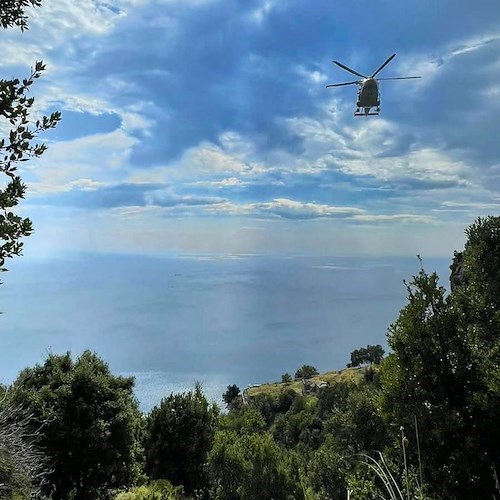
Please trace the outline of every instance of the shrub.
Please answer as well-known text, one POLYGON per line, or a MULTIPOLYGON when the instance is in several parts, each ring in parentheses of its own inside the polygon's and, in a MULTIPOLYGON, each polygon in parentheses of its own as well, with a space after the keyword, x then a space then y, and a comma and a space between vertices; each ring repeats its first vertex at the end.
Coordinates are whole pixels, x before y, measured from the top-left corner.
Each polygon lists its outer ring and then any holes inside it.
POLYGON ((295 379, 300 379, 304 378, 306 379, 318 374, 318 370, 313 366, 309 365, 304 365, 296 371, 295 375, 295 379))

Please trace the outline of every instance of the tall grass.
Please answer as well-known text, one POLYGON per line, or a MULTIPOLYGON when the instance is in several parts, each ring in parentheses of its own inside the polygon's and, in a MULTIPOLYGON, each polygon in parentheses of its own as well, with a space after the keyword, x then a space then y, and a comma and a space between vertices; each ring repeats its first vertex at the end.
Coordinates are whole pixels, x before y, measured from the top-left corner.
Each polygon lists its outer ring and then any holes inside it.
POLYGON ((419 474, 420 482, 416 478, 412 483, 412 488, 410 488, 410 477, 406 449, 408 445, 408 440, 404 432, 404 428, 400 427, 401 435, 401 444, 403 459, 403 478, 404 486, 402 486, 391 471, 382 453, 378 452, 378 460, 366 454, 362 455, 362 463, 370 469, 380 480, 387 496, 379 494, 379 498, 386 500, 426 500, 428 499, 423 490, 423 477, 417 421, 415 417, 415 431, 416 437, 419 467, 419 474))

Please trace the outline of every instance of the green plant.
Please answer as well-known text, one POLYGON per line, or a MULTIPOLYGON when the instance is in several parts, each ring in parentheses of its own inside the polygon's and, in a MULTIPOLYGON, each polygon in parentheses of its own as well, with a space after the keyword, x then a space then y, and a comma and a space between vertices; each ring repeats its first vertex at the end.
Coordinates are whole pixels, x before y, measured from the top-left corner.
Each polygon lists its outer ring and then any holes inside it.
POLYGON ((8 397, 12 404, 21 406, 32 414, 32 431, 40 430, 40 445, 50 461, 51 469, 47 477, 45 492, 54 500, 98 498, 108 490, 128 487, 134 485, 139 477, 142 458, 138 437, 141 425, 141 416, 133 393, 134 379, 130 377, 113 376, 106 363, 93 353, 86 351, 74 361, 70 354, 60 355, 50 354, 43 364, 23 370, 14 383, 8 397))
POLYGON ((311 365, 304 365, 296 371, 295 375, 295 379, 300 379, 304 378, 306 379, 319 374, 318 370, 313 366, 311 365))
POLYGON ((363 455, 363 459, 362 463, 375 473, 377 477, 381 480, 384 487, 391 500, 404 500, 404 497, 400 487, 397 482, 384 459, 383 455, 379 452, 379 459, 378 461, 368 455, 363 455))
POLYGON ((192 494, 196 490, 203 489, 206 485, 206 475, 205 466, 208 452, 212 448, 215 430, 219 414, 218 408, 213 404, 209 403, 202 391, 201 385, 197 383, 193 391, 180 394, 172 394, 161 401, 159 406, 154 407, 146 418, 143 445, 145 450, 146 466, 146 472, 151 479, 167 479, 175 485, 183 485, 188 495, 192 494))
MULTIPOLYGON (((17 171, 18 165, 31 159, 39 157, 46 151, 46 145, 34 143, 39 133, 55 127, 61 116, 60 112, 55 112, 48 116, 43 116, 36 121, 30 116, 35 99, 27 96, 31 86, 46 68, 42 61, 37 61, 29 76, 21 80, 16 78, 9 80, 0 79, 0 129, 2 133, 10 129, 9 133, 0 138, 0 175, 2 179, 0 186, 0 272, 8 270, 4 267, 6 259, 21 255, 23 245, 21 239, 32 234, 32 222, 14 213, 15 208, 24 196, 26 187, 17 171)), ((0 25, 4 28, 18 26, 23 32, 27 27, 27 17, 24 10, 29 6, 40 7, 41 0, 3 0, 0 4, 0 25)))
POLYGON ((147 485, 143 485, 121 493, 114 497, 114 500, 184 500, 184 491, 182 486, 174 486, 169 482, 165 480, 157 480, 147 485))

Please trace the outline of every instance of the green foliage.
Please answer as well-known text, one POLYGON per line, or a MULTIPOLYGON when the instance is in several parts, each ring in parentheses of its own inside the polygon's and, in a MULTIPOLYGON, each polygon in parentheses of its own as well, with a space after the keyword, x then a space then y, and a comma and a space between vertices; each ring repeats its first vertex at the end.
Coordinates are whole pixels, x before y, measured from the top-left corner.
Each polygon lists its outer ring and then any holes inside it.
POLYGON ((422 485, 419 484, 416 474, 405 466, 401 478, 391 467, 384 458, 383 454, 378 452, 378 460, 367 454, 362 455, 362 464, 372 473, 375 480, 377 480, 372 483, 366 480, 356 483, 356 479, 351 483, 351 487, 357 491, 353 491, 354 495, 358 495, 360 486, 365 489, 365 496, 362 498, 381 498, 389 500, 405 500, 409 498, 417 500, 429 500, 429 497, 424 493, 422 485))
MULTIPOLYGON (((389 330, 388 341, 394 352, 382 363, 381 374, 384 407, 391 422, 409 428, 413 427, 413 418, 417 417, 422 433, 422 454, 425 458, 426 479, 438 489, 437 493, 445 497, 451 497, 459 491, 476 491, 481 465, 472 457, 479 452, 473 442, 473 417, 472 413, 474 394, 481 389, 478 366, 466 337, 458 333, 457 326, 457 311, 447 305, 444 288, 438 286, 437 274, 428 275, 422 270, 408 287, 409 303, 401 312, 399 317, 389 330)), ((416 448, 413 443, 412 449, 414 454, 416 448)))
POLYGON ((184 500, 185 496, 182 486, 174 486, 166 480, 158 480, 160 481, 155 481, 149 484, 134 488, 126 492, 119 493, 113 500, 184 500))
POLYGON ((246 434, 241 436, 232 431, 220 431, 216 433, 214 445, 208 457, 208 466, 212 484, 212 493, 211 498, 215 500, 299 500, 303 498, 296 471, 292 466, 291 457, 278 446, 267 433, 259 434, 246 434))
POLYGON ((468 238, 464 251, 460 256, 464 283, 455 289, 452 296, 453 306, 460 311, 460 328, 472 338, 477 355, 482 357, 483 371, 487 378, 488 385, 497 393, 500 389, 500 373, 498 368, 500 364, 500 217, 489 217, 485 219, 480 218, 466 230, 468 238))
POLYGON ((323 500, 334 500, 346 497, 347 488, 347 484, 345 472, 345 459, 334 450, 324 446, 314 453, 307 465, 307 473, 308 481, 313 491, 323 500))
POLYGON ((314 449, 319 447, 322 441, 322 431, 323 423, 315 414, 313 408, 305 408, 299 411, 293 411, 293 406, 287 414, 279 416, 275 422, 273 434, 274 439, 279 443, 284 445, 290 448, 296 446, 300 443, 314 449))
POLYGON ((15 207, 24 196, 26 188, 17 174, 17 164, 42 155, 46 149, 45 144, 29 144, 42 131, 55 127, 60 118, 60 112, 54 112, 48 117, 44 116, 33 125, 29 120, 30 111, 35 99, 27 96, 29 88, 40 75, 45 68, 42 62, 38 61, 29 77, 21 82, 17 79, 11 80, 0 80, 0 116, 12 126, 8 139, 0 139, 0 164, 0 171, 9 178, 7 185, 0 193, 0 237, 3 242, 0 246, 0 269, 5 270, 4 266, 5 259, 21 254, 22 244, 19 240, 23 237, 31 234, 32 230, 31 221, 14 214, 11 209, 15 207))
POLYGON ((54 500, 71 498, 80 499, 97 498, 110 488, 122 488, 134 484, 139 475, 141 454, 138 438, 141 422, 137 403, 133 395, 134 378, 117 377, 111 374, 107 365, 93 353, 86 351, 74 362, 69 353, 64 355, 49 355, 44 364, 23 370, 15 382, 11 397, 14 402, 21 404, 32 413, 36 427, 42 433, 40 444, 50 459, 53 469, 47 479, 56 489, 52 496, 54 500))
MULTIPOLYGON (((429 275, 422 270, 408 286, 408 304, 389 330, 388 341, 394 352, 382 363, 381 380, 383 391, 382 404, 390 421, 408 428, 413 424, 412 419, 417 418, 420 429, 424 479, 437 497, 450 498, 488 498, 496 491, 492 471, 497 470, 500 460, 500 341, 500 217, 489 217, 477 221, 467 229, 467 241, 463 253, 456 253, 454 258, 451 293, 447 298, 435 274, 429 275)), ((409 455, 415 454, 415 442, 410 442, 409 455)))
MULTIPOLYGON (((18 163, 41 156, 47 147, 43 144, 32 144, 40 132, 55 127, 61 116, 59 112, 52 113, 49 117, 45 116, 33 123, 30 119, 31 109, 34 103, 34 98, 27 95, 33 82, 40 77, 45 68, 43 61, 37 61, 28 78, 22 79, 0 80, 0 125, 11 128, 8 136, 0 139, 0 172, 6 176, 6 184, 0 191, 0 271, 5 271, 5 259, 21 254, 22 246, 21 238, 31 235, 32 225, 30 220, 15 214, 12 210, 25 195, 26 188, 21 179, 16 173, 18 163)), ((27 29, 27 18, 25 14, 25 8, 31 5, 35 7, 41 5, 41 0, 3 0, 0 4, 0 22, 3 28, 18 26, 22 30, 27 29)))
POLYGON ((368 345, 364 348, 357 349, 351 352, 351 361, 348 365, 348 367, 356 367, 367 363, 372 364, 379 364, 382 360, 385 353, 381 345, 368 345))
POLYGON ((146 459, 146 472, 153 479, 167 479, 175 485, 183 485, 188 495, 206 486, 206 480, 204 466, 208 452, 212 446, 215 429, 219 413, 217 407, 209 404, 201 389, 200 385, 196 384, 195 391, 181 394, 173 394, 162 400, 159 406, 154 408, 147 417, 144 440, 144 444, 146 459))
POLYGON ((302 379, 302 378, 306 379, 316 375, 318 375, 318 371, 314 366, 308 365, 304 365, 296 371, 295 375, 295 379, 302 379))
POLYGON ((23 31, 28 29, 27 19, 28 19, 25 13, 25 9, 30 6, 33 7, 40 7, 42 3, 42 0, 2 0, 0 3, 0 23, 3 28, 15 26, 19 27, 23 31))
POLYGON ((256 408, 250 407, 240 409, 239 411, 234 411, 225 416, 221 422, 220 428, 224 428, 234 430, 240 434, 247 433, 262 432, 266 427, 266 421, 260 411, 256 408))
POLYGON ((342 406, 332 412, 324 424, 329 437, 329 441, 339 453, 350 455, 362 452, 370 452, 382 449, 390 443, 387 426, 378 409, 377 400, 377 394, 361 386, 349 392, 342 406))
POLYGON ((232 410, 241 407, 242 401, 241 402, 240 390, 237 385, 233 384, 227 386, 227 390, 222 396, 228 410, 232 410))
POLYGON ((292 376, 288 373, 286 373, 282 375, 281 379, 282 383, 283 383, 287 384, 292 382, 292 376))
POLYGON ((342 412, 345 408, 349 392, 355 389, 355 385, 346 383, 340 383, 336 382, 319 390, 317 405, 319 416, 323 418, 329 413, 333 413, 342 412))

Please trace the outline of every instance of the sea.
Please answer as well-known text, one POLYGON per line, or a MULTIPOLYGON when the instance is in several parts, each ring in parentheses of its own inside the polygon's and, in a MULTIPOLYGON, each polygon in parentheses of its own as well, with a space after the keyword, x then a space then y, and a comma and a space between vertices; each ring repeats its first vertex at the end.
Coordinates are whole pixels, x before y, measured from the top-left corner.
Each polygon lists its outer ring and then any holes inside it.
MULTIPOLYGON (((196 382, 200 382, 207 397, 219 404, 228 385, 235 384, 243 390, 246 386, 281 380, 283 373, 293 373, 304 364, 314 365, 320 372, 341 369, 350 361, 350 351, 371 344, 380 344, 387 350, 386 332, 407 302, 407 285, 422 266, 416 257, 367 258, 291 255, 170 254, 157 256, 110 254, 76 254, 44 259, 18 258, 7 263, 10 271, 1 275, 0 303, 0 383, 11 384, 21 369, 43 362, 49 353, 59 354, 69 351, 76 357, 89 348, 107 362, 113 374, 135 376, 135 393, 142 410, 147 412, 170 394, 192 390, 196 382)), ((448 288, 450 259, 427 259, 422 263, 427 272, 437 272, 442 286, 448 288)))

